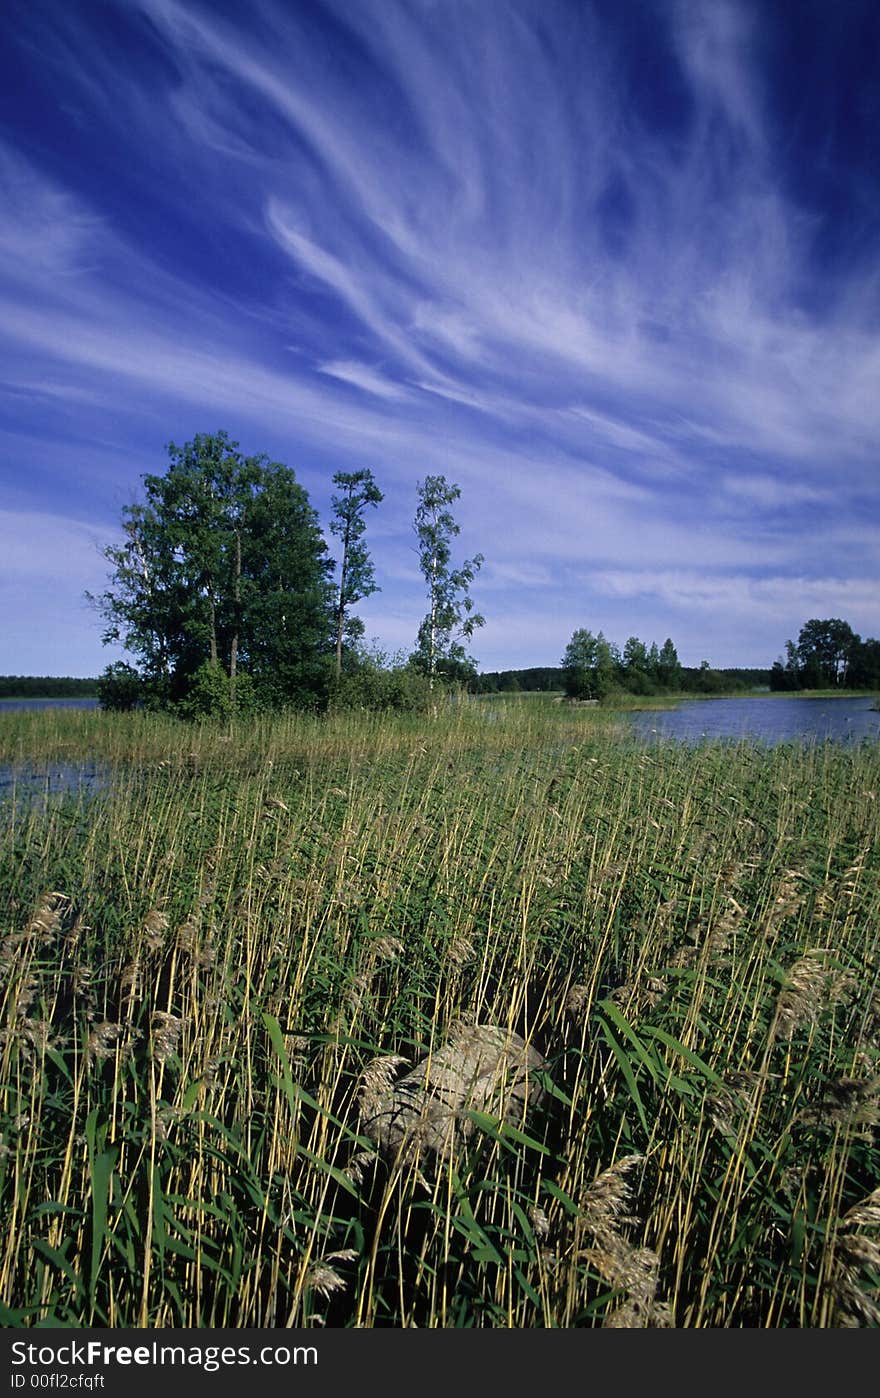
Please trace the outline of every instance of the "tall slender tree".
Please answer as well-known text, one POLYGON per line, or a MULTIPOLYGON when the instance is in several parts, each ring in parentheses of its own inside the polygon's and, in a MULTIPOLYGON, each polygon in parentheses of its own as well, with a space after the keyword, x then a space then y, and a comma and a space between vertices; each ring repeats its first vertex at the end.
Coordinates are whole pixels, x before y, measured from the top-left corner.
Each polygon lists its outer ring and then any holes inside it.
POLYGON ((484 561, 482 553, 454 568, 451 563, 451 540, 461 532, 449 508, 462 495, 458 485, 449 483, 444 475, 431 475, 418 485, 418 504, 414 522, 420 565, 427 586, 429 609, 419 629, 414 661, 427 673, 432 690, 440 667, 454 674, 474 665, 460 642, 472 636, 475 629, 485 624, 485 618, 475 611, 469 589, 484 561))
POLYGON ((363 538, 366 527, 364 512, 368 505, 375 507, 384 499, 369 468, 364 468, 352 473, 336 472, 332 481, 342 492, 331 500, 333 515, 330 525, 331 532, 340 539, 342 546, 339 584, 335 610, 336 632, 336 676, 341 676, 344 635, 348 611, 357 602, 379 590, 375 581, 373 565, 363 538))
POLYGON ((667 638, 659 652, 658 659, 658 680, 664 688, 677 690, 681 687, 682 669, 672 638, 667 638))

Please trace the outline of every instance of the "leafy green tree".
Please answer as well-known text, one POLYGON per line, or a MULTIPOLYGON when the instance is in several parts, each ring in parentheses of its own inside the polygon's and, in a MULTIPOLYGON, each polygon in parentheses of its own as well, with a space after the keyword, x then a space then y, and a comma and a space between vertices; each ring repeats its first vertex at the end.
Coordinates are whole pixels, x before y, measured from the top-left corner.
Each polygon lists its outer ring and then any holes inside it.
POLYGON ((229 677, 219 660, 208 660, 203 662, 196 671, 186 695, 179 703, 178 710, 182 717, 195 720, 210 718, 229 719, 237 715, 244 715, 254 712, 258 707, 255 688, 249 673, 239 670, 234 688, 230 683, 229 677))
POLYGON ((660 684, 660 666, 659 649, 656 642, 652 642, 648 651, 648 673, 654 686, 660 684))
POLYGON ((365 528, 364 511, 368 505, 377 506, 384 498, 368 467, 352 473, 338 472, 333 476, 333 483, 340 488, 341 495, 331 497, 332 516, 330 531, 341 540, 342 548, 339 585, 336 604, 336 678, 341 677, 343 645, 348 609, 365 597, 379 590, 374 578, 374 569, 363 539, 365 528))
POLYGON ((776 692, 792 692, 801 688, 802 682, 798 658, 797 648, 794 642, 790 640, 786 642, 786 657, 784 663, 781 657, 772 664, 770 678, 770 689, 776 692))
POLYGON ((573 633, 562 659, 564 689, 569 698, 583 700, 596 700, 604 698, 614 688, 616 663, 614 649, 601 632, 595 635, 589 629, 581 628, 573 633))
POLYGON ((379 711, 425 711, 430 708, 431 694, 428 679, 424 673, 408 663, 402 654, 391 656, 374 646, 359 646, 356 666, 347 667, 333 688, 331 699, 331 708, 379 711))
POLYGON ((814 619, 805 623, 800 631, 797 644, 790 640, 786 642, 786 661, 779 659, 771 669, 771 688, 778 689, 822 688, 826 687, 875 688, 880 684, 880 642, 872 638, 863 639, 841 618, 814 619))
POLYGON ((657 673, 660 684, 665 688, 675 690, 681 687, 682 670, 676 650, 671 638, 667 638, 659 652, 657 664, 657 673))
POLYGON ((648 656, 646 644, 635 636, 631 636, 626 641, 623 652, 622 663, 628 669, 638 669, 647 672, 648 662, 648 656))
POLYGON ((107 666, 99 678, 97 686, 100 706, 104 710, 121 712, 132 711, 141 702, 143 691, 143 683, 142 678, 136 669, 123 661, 117 661, 107 666))
POLYGON ((421 570, 427 586, 429 610, 420 627, 413 662, 428 675, 431 689, 440 674, 453 679, 466 678, 475 672, 474 665, 461 643, 472 636, 475 629, 485 624, 485 618, 475 611, 469 589, 484 560, 480 553, 453 569, 451 562, 451 540, 461 532, 449 508, 461 496, 460 488, 441 475, 427 477, 418 487, 418 504, 414 522, 421 570))
POLYGON ((249 504, 242 539, 242 566, 240 586, 243 661, 252 677, 259 701, 270 706, 316 707, 324 704, 327 698, 334 615, 332 568, 317 516, 291 468, 260 457, 261 478, 249 504))
POLYGON ((627 639, 624 648, 621 663, 621 680, 628 691, 635 694, 644 695, 651 693, 654 687, 650 674, 649 660, 647 646, 637 636, 632 636, 627 639))
POLYGON ((185 704, 193 690, 190 709, 224 711, 217 685, 218 675, 224 679, 230 711, 241 708, 237 692, 240 670, 250 675, 246 703, 311 703, 326 685, 333 619, 329 560, 314 510, 291 470, 263 455, 244 457, 225 432, 198 435, 183 447, 168 444, 169 467, 164 475, 144 474, 144 501, 123 509, 123 542, 103 550, 111 569, 110 586, 100 597, 88 597, 105 620, 104 642, 118 642, 138 660, 147 702, 163 705, 185 704))
POLYGON ((689 689, 693 688, 697 693, 717 693, 725 688, 725 679, 718 671, 712 668, 708 660, 703 659, 697 673, 689 672, 686 682, 682 671, 682 682, 679 687, 689 689))
POLYGON ((849 686, 856 688, 875 689, 880 688, 880 641, 870 638, 862 641, 857 637, 847 674, 847 682, 849 686))
POLYGON ((799 634, 797 649, 799 669, 804 687, 828 687, 846 684, 848 668, 853 649, 860 641, 848 623, 838 618, 822 619, 812 619, 805 623, 799 634))
POLYGON ((598 652, 596 678, 597 695, 601 700, 620 687, 618 681, 622 666, 620 653, 616 645, 608 640, 600 630, 597 637, 597 646, 598 652))

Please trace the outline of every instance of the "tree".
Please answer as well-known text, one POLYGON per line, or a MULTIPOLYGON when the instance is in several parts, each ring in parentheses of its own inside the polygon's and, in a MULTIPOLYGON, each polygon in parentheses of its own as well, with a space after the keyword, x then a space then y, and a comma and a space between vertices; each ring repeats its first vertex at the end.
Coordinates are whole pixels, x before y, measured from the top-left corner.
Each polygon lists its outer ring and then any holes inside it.
POLYGON ((816 619, 809 620, 801 629, 798 640, 797 653, 803 687, 814 688, 846 684, 848 668, 853 648, 861 642, 846 621, 836 618, 822 620, 816 619))
POLYGON ((614 688, 617 660, 615 648, 608 642, 601 631, 596 635, 587 629, 581 628, 574 632, 562 659, 564 689, 568 697, 575 699, 597 700, 605 697, 614 688))
POLYGON ((373 566, 362 537, 366 527, 363 515, 367 505, 377 506, 384 498, 368 467, 352 473, 336 472, 332 482, 342 490, 342 495, 332 497, 333 518, 329 530, 343 542, 339 586, 336 605, 336 678, 341 677, 343 642, 348 608, 379 589, 374 579, 373 566))
POLYGON ((627 640, 624 647, 622 662, 625 668, 639 670, 646 672, 648 667, 648 654, 646 645, 637 636, 630 636, 627 640))
POLYGON ((682 668, 680 664, 676 649, 671 639, 667 637, 659 653, 657 664, 657 673, 660 684, 665 688, 676 690, 681 688, 682 668))
POLYGON ((245 543, 243 597, 246 609, 245 656, 261 701, 272 706, 314 707, 324 703, 327 695, 334 626, 333 564, 326 551, 317 516, 293 471, 277 463, 264 463, 262 484, 250 507, 245 543))
POLYGON ((474 611, 469 589, 484 560, 480 553, 455 568, 451 568, 451 540, 461 532, 449 508, 461 495, 458 485, 448 483, 444 475, 427 476, 418 486, 418 504, 414 524, 421 570, 427 584, 429 609, 419 629, 416 650, 412 658, 415 664, 427 674, 432 690, 439 672, 451 678, 466 678, 474 669, 474 663, 460 642, 470 638, 476 628, 485 624, 485 618, 474 611))
POLYGON ((199 712, 225 676, 230 711, 239 708, 236 690, 240 670, 249 674, 248 702, 302 703, 314 698, 325 680, 332 628, 332 592, 328 576, 332 568, 313 508, 292 470, 261 455, 245 458, 224 431, 199 435, 184 446, 167 445, 170 464, 165 475, 144 474, 144 501, 123 508, 123 542, 103 550, 112 570, 109 588, 98 598, 87 595, 106 623, 103 641, 121 643, 139 662, 146 703, 184 705, 195 687, 199 712))
POLYGON ((880 641, 869 637, 863 641, 857 638, 853 650, 852 657, 847 673, 847 684, 853 688, 880 689, 880 641))
POLYGON ((786 642, 786 658, 784 663, 780 656, 771 666, 770 683, 771 690, 778 692, 789 692, 798 690, 801 686, 801 678, 798 659, 797 648, 794 642, 790 640, 786 642))
POLYGON ((652 691, 653 686, 649 671, 649 659, 647 645, 636 636, 632 636, 627 639, 624 647, 621 665, 621 678, 627 690, 633 694, 646 695, 652 691))
MULTIPOLYGON (((717 693, 725 687, 724 677, 716 670, 712 668, 708 660, 704 659, 701 662, 697 673, 690 682, 685 682, 677 687, 692 688, 701 693, 717 693)), ((681 672, 683 680, 685 674, 681 672)))
POLYGON ((98 696, 100 705, 104 710, 122 712, 131 711, 137 707, 142 697, 142 680, 137 670, 123 661, 117 661, 107 666, 98 679, 98 696))
POLYGON ((654 684, 660 684, 660 665, 659 650, 656 642, 652 642, 648 651, 648 672, 651 679, 654 684))

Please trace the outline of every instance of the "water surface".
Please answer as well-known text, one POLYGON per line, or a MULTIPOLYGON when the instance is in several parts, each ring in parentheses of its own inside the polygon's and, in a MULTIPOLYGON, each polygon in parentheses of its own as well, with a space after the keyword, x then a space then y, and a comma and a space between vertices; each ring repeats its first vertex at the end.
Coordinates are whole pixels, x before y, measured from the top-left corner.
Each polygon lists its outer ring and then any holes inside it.
POLYGON ((0 716, 4 711, 38 710, 49 708, 88 709, 94 709, 99 705, 99 699, 92 697, 64 697, 34 698, 24 697, 20 698, 0 699, 0 716))
POLYGON ((641 711, 631 716, 634 732, 645 739, 672 739, 691 744, 706 740, 751 740, 773 745, 785 742, 815 743, 828 740, 848 744, 880 739, 880 713, 871 708, 879 701, 870 695, 823 698, 807 698, 782 695, 685 701, 673 710, 641 711))
POLYGON ((32 803, 40 798, 55 797, 70 793, 89 795, 107 785, 110 778, 109 768, 105 765, 90 761, 70 763, 52 761, 35 765, 28 763, 12 765, 0 762, 0 805, 5 801, 32 803))

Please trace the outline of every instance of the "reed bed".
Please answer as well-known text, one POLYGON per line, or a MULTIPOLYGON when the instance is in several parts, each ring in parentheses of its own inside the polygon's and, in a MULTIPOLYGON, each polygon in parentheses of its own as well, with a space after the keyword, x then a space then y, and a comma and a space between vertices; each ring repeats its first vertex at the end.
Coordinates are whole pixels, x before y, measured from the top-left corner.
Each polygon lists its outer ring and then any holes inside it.
POLYGON ((880 1319, 879 746, 637 745, 602 714, 523 700, 463 705, 437 718, 295 717, 224 729, 192 729, 154 717, 40 713, 2 718, 0 759, 13 763, 101 760, 113 774, 98 791, 9 798, 0 814, 0 1321, 6 1325, 200 1327, 874 1327, 880 1319), (380 1155, 366 1126, 371 1097, 466 1024, 511 1029, 543 1054, 541 1106, 516 1126, 479 1113, 465 1147, 435 1160, 380 1155))

